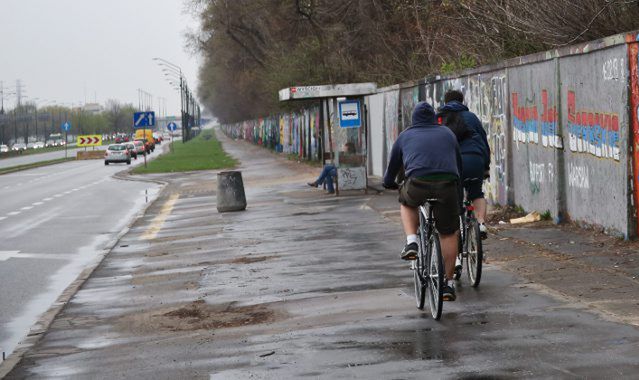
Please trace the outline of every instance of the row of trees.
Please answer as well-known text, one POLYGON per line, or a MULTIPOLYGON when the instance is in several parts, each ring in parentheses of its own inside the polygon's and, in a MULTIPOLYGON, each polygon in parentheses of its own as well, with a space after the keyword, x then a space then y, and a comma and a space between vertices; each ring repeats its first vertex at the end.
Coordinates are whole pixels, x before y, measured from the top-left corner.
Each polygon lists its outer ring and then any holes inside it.
POLYGON ((204 105, 223 122, 231 122, 259 116, 278 111, 277 90, 293 85, 341 83, 371 81, 383 85, 394 84, 436 73, 449 72, 521 55, 603 37, 639 27, 639 1, 621 0, 388 0, 189 0, 190 9, 201 18, 201 29, 189 36, 189 46, 204 57, 200 72, 199 96, 204 105))
POLYGON ((38 109, 35 104, 27 103, 16 107, 0 116, 0 144, 12 144, 18 142, 27 142, 44 141, 53 133, 60 133, 62 124, 69 122, 72 127, 70 133, 74 135, 89 134, 110 134, 120 132, 130 132, 132 128, 133 113, 138 110, 130 104, 123 104, 115 100, 108 100, 104 112, 98 113, 92 113, 84 111, 80 108, 72 108, 60 106, 49 106, 38 109))

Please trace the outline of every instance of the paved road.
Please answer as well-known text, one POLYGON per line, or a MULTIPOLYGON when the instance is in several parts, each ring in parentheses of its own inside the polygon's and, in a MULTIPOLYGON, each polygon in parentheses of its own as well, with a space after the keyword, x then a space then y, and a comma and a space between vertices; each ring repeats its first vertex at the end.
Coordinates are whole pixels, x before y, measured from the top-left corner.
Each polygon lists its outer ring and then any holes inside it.
MULTIPOLYGON (((2 159, 0 159, 0 168, 12 167, 15 166, 29 164, 42 161, 45 161, 63 158, 65 157, 65 153, 64 149, 59 151, 56 151, 44 153, 33 154, 2 159)), ((75 157, 77 151, 84 149, 82 148, 69 148, 67 153, 68 157, 75 157)), ((101 147, 96 147, 96 149, 106 149, 106 145, 101 147)))
MULTIPOLYGON (((550 296, 530 281, 487 264, 480 289, 469 288, 466 279, 460 284, 458 301, 445 304, 442 320, 437 322, 413 306, 412 275, 406 263, 397 259, 403 238, 398 216, 396 194, 344 194, 336 199, 304 184, 318 174, 248 144, 224 140, 224 147, 241 160, 248 207, 244 212, 217 214, 215 173, 208 172, 167 175, 171 183, 143 218, 139 219, 52 324, 49 331, 6 379, 40 378, 217 379, 413 379, 608 378, 636 378, 639 365, 639 330, 634 326, 609 320, 573 299, 550 296)), ((491 237, 486 246, 494 259, 507 250, 523 255, 529 253, 519 244, 491 237)), ((550 257, 539 264, 552 269, 550 257)), ((565 283, 561 286, 584 286, 580 282, 565 283)))
POLYGON ((146 197, 153 197, 160 186, 150 183, 116 180, 112 175, 126 168, 126 164, 103 165, 102 159, 64 163, 0 176, 0 273, 0 350, 8 354, 25 335, 41 313, 47 310, 60 294, 78 275, 87 264, 98 258, 104 248, 130 221, 145 204, 146 197))

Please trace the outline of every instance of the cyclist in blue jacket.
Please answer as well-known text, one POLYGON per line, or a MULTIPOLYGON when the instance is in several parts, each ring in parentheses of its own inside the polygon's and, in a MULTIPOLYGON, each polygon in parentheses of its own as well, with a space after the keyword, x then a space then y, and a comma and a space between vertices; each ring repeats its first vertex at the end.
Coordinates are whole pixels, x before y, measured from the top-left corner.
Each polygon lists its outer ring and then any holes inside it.
POLYGON ((483 180, 490 167, 490 149, 485 131, 478 117, 463 104, 464 98, 463 94, 457 90, 448 90, 444 97, 445 105, 439 108, 438 117, 442 123, 451 128, 458 138, 462 159, 462 182, 467 192, 469 200, 473 203, 482 238, 487 238, 487 229, 484 223, 487 210, 487 205, 482 188, 483 181, 464 183, 466 179, 476 179, 483 180))
POLYGON ((456 297, 453 276, 458 248, 459 214, 459 180, 461 173, 461 155, 455 135, 448 129, 437 124, 434 108, 426 102, 420 102, 415 107, 412 117, 412 126, 400 134, 393 145, 383 183, 385 188, 397 188, 396 178, 402 166, 405 172, 405 180, 399 189, 400 215, 406 236, 406 244, 400 256, 405 260, 416 260, 418 252, 417 230, 419 226, 418 207, 428 198, 440 199, 434 206, 433 210, 436 221, 436 227, 440 235, 440 240, 446 276, 446 284, 443 288, 443 300, 454 301, 456 297))

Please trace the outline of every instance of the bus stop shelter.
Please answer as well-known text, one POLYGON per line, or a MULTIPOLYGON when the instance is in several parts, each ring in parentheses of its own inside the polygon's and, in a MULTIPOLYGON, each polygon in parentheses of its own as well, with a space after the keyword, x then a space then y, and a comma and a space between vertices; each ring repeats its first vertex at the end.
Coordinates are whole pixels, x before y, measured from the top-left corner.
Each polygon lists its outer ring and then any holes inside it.
POLYGON ((322 156, 323 164, 333 163, 337 167, 336 194, 341 190, 366 190, 367 186, 367 112, 363 96, 374 94, 377 89, 376 83, 355 83, 351 84, 321 85, 315 86, 298 86, 285 88, 279 91, 279 101, 316 100, 320 102, 320 114, 321 136, 316 136, 321 139, 322 156))

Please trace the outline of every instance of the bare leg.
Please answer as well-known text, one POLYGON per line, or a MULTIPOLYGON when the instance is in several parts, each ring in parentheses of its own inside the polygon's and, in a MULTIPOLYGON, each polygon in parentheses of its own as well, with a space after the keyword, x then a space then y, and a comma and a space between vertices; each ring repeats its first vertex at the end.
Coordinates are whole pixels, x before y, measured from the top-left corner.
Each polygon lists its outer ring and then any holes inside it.
POLYGON ((400 214, 403 227, 406 235, 411 235, 416 234, 419 224, 418 212, 416 208, 412 208, 401 204, 400 207, 400 214))
POLYGON ((440 235, 440 240, 446 275, 446 280, 452 280, 454 275, 455 261, 458 251, 458 237, 459 231, 453 232, 455 233, 445 235, 443 234, 440 235))
POLYGON ((475 215, 479 223, 484 223, 485 221, 487 210, 487 203, 485 198, 478 198, 474 200, 473 201, 473 206, 475 210, 475 215))

